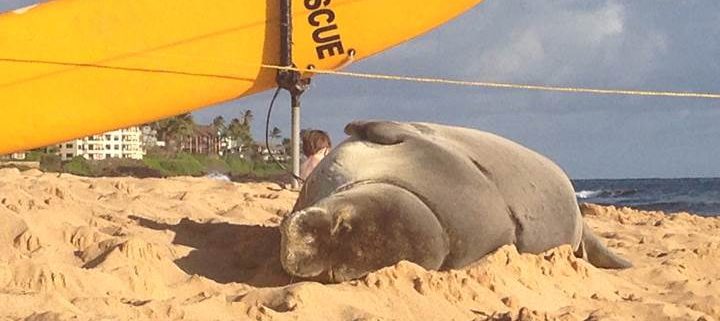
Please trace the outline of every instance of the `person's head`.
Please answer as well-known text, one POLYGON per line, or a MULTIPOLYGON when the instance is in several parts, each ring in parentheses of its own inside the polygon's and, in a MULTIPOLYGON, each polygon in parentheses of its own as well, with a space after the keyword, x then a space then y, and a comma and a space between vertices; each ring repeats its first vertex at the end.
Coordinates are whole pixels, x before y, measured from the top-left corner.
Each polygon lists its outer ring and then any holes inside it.
POLYGON ((319 130, 305 130, 302 135, 302 146, 303 154, 308 157, 314 155, 321 150, 325 148, 330 149, 332 146, 331 141, 329 135, 325 131, 319 130))

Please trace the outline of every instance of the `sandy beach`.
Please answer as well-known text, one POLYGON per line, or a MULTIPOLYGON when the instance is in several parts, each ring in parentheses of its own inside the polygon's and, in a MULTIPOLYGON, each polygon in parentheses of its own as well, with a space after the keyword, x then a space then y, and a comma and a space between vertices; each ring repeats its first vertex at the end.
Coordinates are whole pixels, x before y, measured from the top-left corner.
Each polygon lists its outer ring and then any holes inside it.
POLYGON ((45 173, 35 170, 0 169, 0 320, 406 320, 720 320, 720 218, 705 218, 685 213, 646 212, 629 209, 590 205, 581 207, 587 222, 612 250, 631 260, 636 267, 620 271, 598 269, 573 256, 569 246, 558 247, 539 255, 519 254, 513 246, 506 246, 466 269, 449 271, 428 271, 405 261, 354 281, 333 285, 295 281, 284 274, 279 263, 279 233, 275 227, 292 206, 298 194, 271 183, 235 183, 204 178, 137 179, 133 178, 89 178, 45 173))

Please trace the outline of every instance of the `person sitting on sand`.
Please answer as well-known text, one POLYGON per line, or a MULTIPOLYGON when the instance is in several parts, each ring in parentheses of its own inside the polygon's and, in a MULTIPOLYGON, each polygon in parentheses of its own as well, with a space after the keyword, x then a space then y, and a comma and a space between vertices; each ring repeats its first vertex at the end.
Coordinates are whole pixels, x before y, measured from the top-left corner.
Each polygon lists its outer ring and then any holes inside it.
POLYGON ((325 131, 319 130, 307 130, 302 135, 302 146, 303 154, 307 157, 305 161, 301 166, 300 171, 300 178, 305 181, 310 174, 319 163, 329 152, 332 146, 332 144, 329 136, 325 131))

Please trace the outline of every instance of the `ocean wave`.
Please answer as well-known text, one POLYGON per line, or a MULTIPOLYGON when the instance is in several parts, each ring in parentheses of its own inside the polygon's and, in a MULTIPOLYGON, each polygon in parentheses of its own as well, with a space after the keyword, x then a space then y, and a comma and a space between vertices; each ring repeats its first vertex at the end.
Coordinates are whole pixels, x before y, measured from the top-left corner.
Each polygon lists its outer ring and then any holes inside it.
POLYGON ((582 190, 575 193, 577 198, 581 199, 602 198, 608 198, 625 197, 637 194, 639 191, 636 189, 618 189, 616 190, 582 190))
POLYGON ((232 180, 226 175, 221 173, 213 172, 215 173, 210 173, 205 176, 206 178, 213 179, 228 182, 232 180))
POLYGON ((576 195, 579 203, 589 203, 630 207, 647 210, 659 210, 667 212, 673 212, 684 211, 702 215, 715 216, 720 216, 720 178, 681 178, 679 179, 631 179, 609 180, 577 180, 572 183, 576 189, 576 195))
POLYGON ((583 190, 581 191, 575 193, 575 194, 577 198, 582 199, 587 199, 596 197, 603 191, 601 190, 594 191, 592 190, 583 190))

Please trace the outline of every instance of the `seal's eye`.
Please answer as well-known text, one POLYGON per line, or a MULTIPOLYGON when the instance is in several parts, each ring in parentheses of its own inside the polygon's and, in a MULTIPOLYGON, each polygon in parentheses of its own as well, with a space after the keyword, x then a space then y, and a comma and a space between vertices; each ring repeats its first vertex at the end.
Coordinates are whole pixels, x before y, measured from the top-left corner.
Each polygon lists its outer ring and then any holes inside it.
POLYGON ((352 227, 347 222, 343 222, 339 227, 340 233, 346 233, 351 231, 352 229, 352 227))

